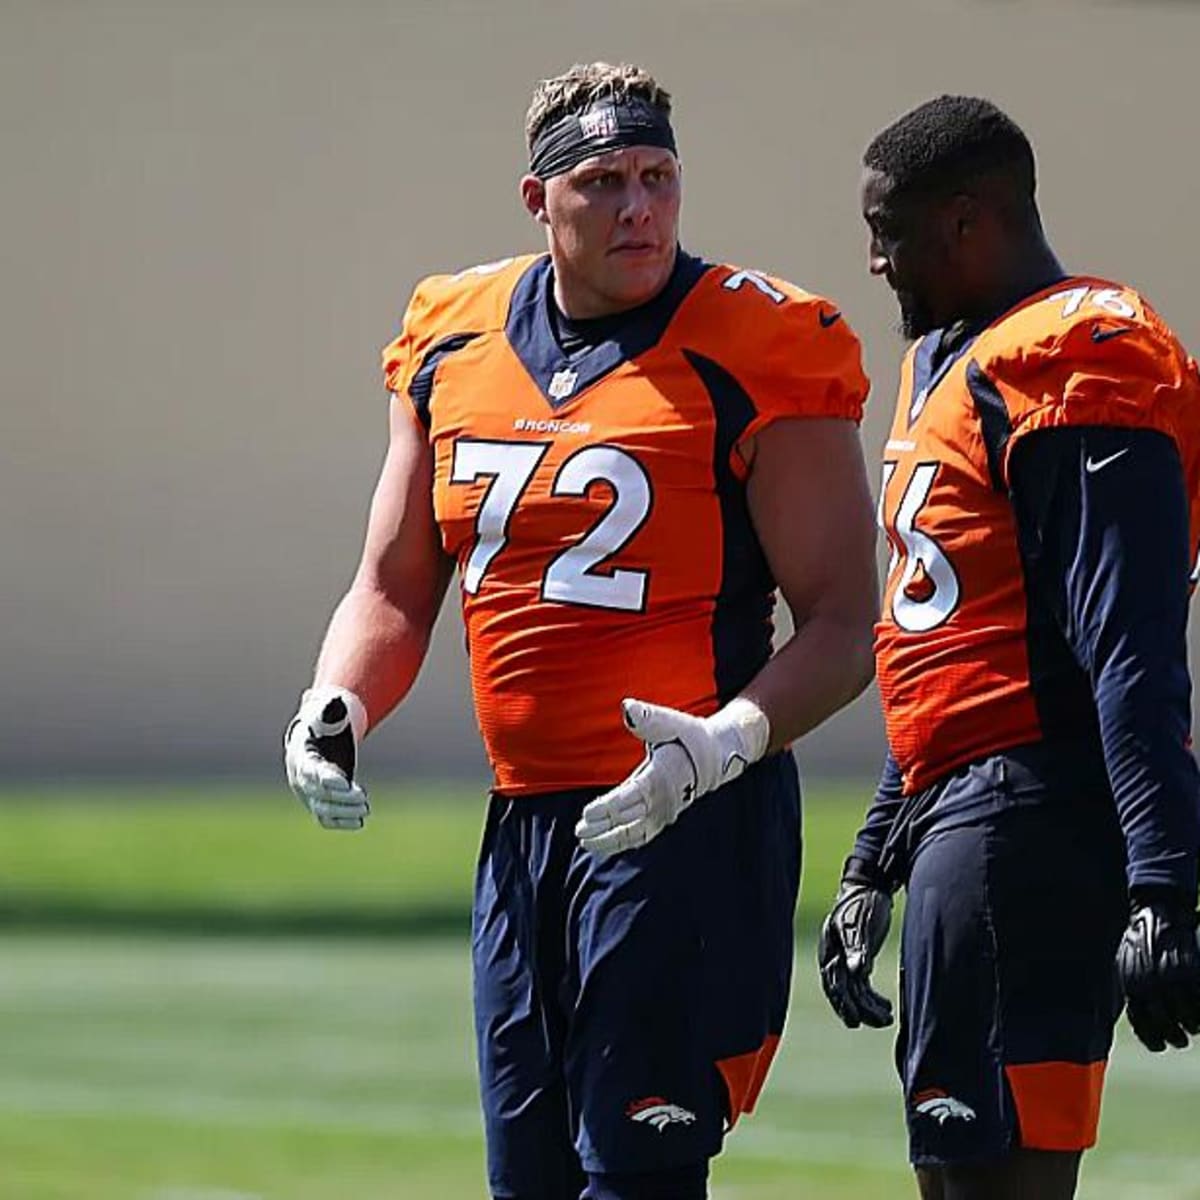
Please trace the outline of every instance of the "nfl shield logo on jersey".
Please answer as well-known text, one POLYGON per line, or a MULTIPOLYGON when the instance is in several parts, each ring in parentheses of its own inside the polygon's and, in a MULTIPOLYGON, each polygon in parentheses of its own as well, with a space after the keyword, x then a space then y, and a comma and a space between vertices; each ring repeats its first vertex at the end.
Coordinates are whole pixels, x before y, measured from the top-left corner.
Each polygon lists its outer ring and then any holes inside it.
POLYGON ((555 372, 552 377, 548 389, 548 395, 553 399, 563 399, 571 395, 576 385, 578 373, 570 369, 566 369, 555 372))

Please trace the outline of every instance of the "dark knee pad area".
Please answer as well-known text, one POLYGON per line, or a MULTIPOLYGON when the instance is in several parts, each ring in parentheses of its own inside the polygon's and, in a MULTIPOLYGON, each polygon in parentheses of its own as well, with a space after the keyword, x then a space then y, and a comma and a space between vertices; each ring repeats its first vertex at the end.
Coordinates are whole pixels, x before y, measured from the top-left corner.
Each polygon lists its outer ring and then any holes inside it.
POLYGON ((589 1174, 584 1200, 706 1200, 709 1163, 703 1162, 669 1170, 641 1173, 589 1174))
POLYGON ((919 1168, 917 1174, 921 1200, 1074 1200, 1081 1155, 1077 1152, 1050 1152, 1019 1149, 1001 1159, 988 1163, 919 1168))

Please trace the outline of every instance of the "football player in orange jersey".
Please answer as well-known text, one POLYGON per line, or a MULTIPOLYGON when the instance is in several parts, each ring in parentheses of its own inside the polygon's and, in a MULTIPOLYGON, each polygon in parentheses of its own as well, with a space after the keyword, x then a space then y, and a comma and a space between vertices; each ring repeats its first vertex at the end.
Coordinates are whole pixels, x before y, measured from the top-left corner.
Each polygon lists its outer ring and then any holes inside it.
POLYGON ((1200 1032, 1200 965, 1195 930, 1200 788, 1191 752, 1186 614, 1200 534, 1200 377, 1195 363, 1140 294, 1114 281, 1065 272, 1045 240, 1035 200, 1034 155, 1023 132, 987 101, 944 95, 908 113, 875 137, 864 156, 863 212, 870 230, 870 268, 896 291, 909 348, 884 465, 880 513, 891 554, 875 654, 891 753, 818 946, 825 994, 848 1026, 890 1024, 891 1004, 870 987, 871 965, 888 931, 893 890, 907 888, 901 951, 901 1020, 897 1049, 913 1160, 923 1200, 1066 1199, 1074 1194, 1082 1150, 1094 1143, 1105 1067, 1123 990, 1133 1031, 1153 1051, 1200 1032))
POLYGON ((725 1133, 754 1104, 782 1029, 791 972, 792 921, 799 874, 799 791, 787 745, 859 693, 871 675, 870 629, 876 603, 872 511, 857 431, 867 387, 857 341, 835 305, 764 274, 700 260, 677 246, 681 180, 667 94, 644 70, 593 63, 538 85, 526 122, 531 167, 520 183, 524 206, 546 233, 550 250, 419 283, 398 337, 383 353, 392 433, 356 579, 331 620, 311 687, 284 739, 291 786, 325 828, 358 829, 370 810, 355 773, 358 743, 409 691, 454 567, 458 569, 476 711, 495 777, 477 873, 472 945, 478 1053, 491 1195, 516 1200, 698 1200, 725 1133), (772 602, 778 586, 795 616, 796 634, 772 655, 772 602))

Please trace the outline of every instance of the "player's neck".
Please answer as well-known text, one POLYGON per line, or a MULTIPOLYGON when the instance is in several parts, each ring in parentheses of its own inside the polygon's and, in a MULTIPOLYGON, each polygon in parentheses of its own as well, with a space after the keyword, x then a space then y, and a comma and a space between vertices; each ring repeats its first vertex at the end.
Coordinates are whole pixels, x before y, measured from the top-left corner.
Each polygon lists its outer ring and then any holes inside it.
POLYGON ((1066 273, 1050 246, 1040 235, 1015 248, 1005 257, 1003 269, 996 272, 989 284, 974 298, 969 310, 960 314, 961 318, 975 324, 989 322, 1018 304, 1026 298, 1065 278, 1066 273))
POLYGON ((677 245, 671 260, 671 269, 667 271, 661 285, 652 295, 640 297, 633 303, 623 303, 590 285, 587 280, 572 272, 551 252, 553 271, 552 299, 559 313, 569 321, 578 322, 617 317, 644 307, 658 298, 670 283, 679 264, 679 249, 677 245))

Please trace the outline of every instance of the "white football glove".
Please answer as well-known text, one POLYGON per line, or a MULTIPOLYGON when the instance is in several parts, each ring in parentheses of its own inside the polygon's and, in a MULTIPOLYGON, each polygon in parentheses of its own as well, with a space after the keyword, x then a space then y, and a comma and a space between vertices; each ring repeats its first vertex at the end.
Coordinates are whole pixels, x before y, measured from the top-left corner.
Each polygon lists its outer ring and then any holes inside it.
POLYGON ((360 830, 370 809, 366 793, 354 780, 358 745, 367 727, 367 712, 357 696, 343 687, 325 685, 307 690, 302 694, 300 707, 284 733, 284 754, 288 783, 297 796, 325 829, 360 830))
POLYGON ((769 720, 753 701, 739 696, 710 717, 701 718, 676 710, 633 699, 623 700, 625 726, 646 744, 646 756, 634 772, 615 788, 591 801, 584 809, 575 831, 582 846, 600 857, 644 845, 666 828, 697 798, 734 779, 765 754, 770 738, 769 720))

